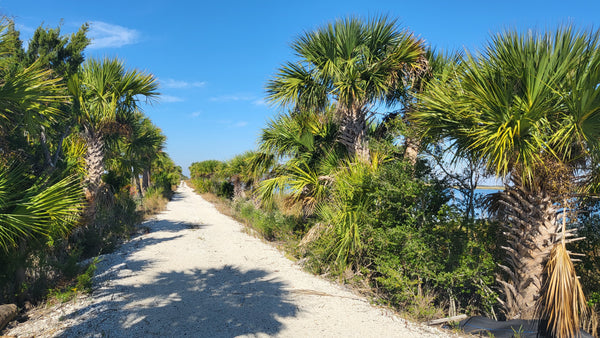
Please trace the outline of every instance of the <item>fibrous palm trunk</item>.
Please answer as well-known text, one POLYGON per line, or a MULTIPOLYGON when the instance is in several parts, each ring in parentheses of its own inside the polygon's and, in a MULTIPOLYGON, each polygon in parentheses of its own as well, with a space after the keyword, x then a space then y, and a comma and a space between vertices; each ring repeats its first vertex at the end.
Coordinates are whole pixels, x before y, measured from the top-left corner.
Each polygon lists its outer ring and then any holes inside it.
POLYGON ((234 188, 234 199, 238 199, 245 198, 244 183, 239 176, 240 175, 234 175, 231 180, 234 188))
POLYGON ((145 194, 150 185, 150 170, 147 168, 143 170, 142 177, 142 188, 145 194))
MULTIPOLYGON (((552 250, 556 243, 560 242, 563 236, 559 213, 562 207, 558 201, 554 200, 552 194, 540 188, 534 189, 526 187, 519 178, 512 177, 513 185, 500 194, 499 205, 496 210, 503 224, 504 234, 507 239, 507 246, 502 247, 506 253, 506 265, 499 266, 506 272, 507 279, 499 281, 502 286, 505 299, 499 300, 504 308, 507 319, 534 319, 536 315, 536 307, 544 280, 544 268, 552 250)), ((574 237, 573 230, 565 231, 566 237, 574 237)))
POLYGON ((141 184, 141 179, 140 179, 138 174, 136 174, 133 176, 133 180, 136 186, 137 194, 139 197, 143 197, 144 193, 141 184))
POLYGON ((88 128, 84 130, 83 136, 87 146, 85 157, 86 176, 84 180, 84 188, 85 196, 92 210, 94 209, 95 200, 102 184, 101 177, 105 170, 104 159, 104 146, 102 138, 99 134, 88 128))
POLYGON ((346 146, 349 154, 355 156, 360 160, 369 161, 370 152, 369 152, 367 136, 366 111, 363 109, 344 110, 342 112, 342 117, 340 123, 340 132, 338 136, 339 142, 346 146))
POLYGON ((417 161, 417 155, 418 155, 421 144, 421 140, 417 138, 414 138, 406 137, 405 142, 404 159, 408 161, 414 169, 417 161))

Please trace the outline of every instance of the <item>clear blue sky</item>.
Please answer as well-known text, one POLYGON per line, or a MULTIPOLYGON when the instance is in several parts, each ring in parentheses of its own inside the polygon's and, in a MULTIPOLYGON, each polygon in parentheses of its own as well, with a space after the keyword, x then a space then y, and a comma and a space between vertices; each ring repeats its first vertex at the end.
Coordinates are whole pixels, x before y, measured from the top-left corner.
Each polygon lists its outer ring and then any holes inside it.
POLYGON ((190 162, 212 159, 224 160, 256 147, 256 139, 268 119, 276 115, 279 110, 264 103, 264 84, 282 63, 293 58, 289 45, 298 35, 334 19, 350 15, 364 16, 385 14, 398 18, 403 25, 437 48, 457 50, 480 48, 490 34, 506 28, 553 28, 560 24, 571 23, 583 28, 600 27, 600 4, 597 0, 496 1, 379 1, 373 0, 311 1, 190 1, 70 0, 54 1, 0 0, 0 14, 14 18, 23 39, 28 40, 39 24, 55 28, 62 20, 62 33, 71 33, 85 22, 91 22, 93 43, 86 53, 87 57, 119 57, 130 67, 148 71, 156 75, 161 83, 162 102, 144 108, 145 112, 167 135, 167 151, 186 174, 190 162))

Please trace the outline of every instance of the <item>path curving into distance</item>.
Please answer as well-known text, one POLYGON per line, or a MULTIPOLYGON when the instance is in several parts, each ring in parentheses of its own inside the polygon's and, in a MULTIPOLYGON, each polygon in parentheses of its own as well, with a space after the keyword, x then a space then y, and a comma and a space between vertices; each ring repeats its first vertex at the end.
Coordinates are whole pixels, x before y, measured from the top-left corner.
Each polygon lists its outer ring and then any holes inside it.
POLYGON ((413 324, 394 315, 389 311, 370 305, 368 301, 340 286, 305 272, 272 246, 244 233, 242 225, 218 212, 214 207, 183 184, 179 189, 165 211, 152 220, 143 224, 149 231, 130 240, 112 254, 104 255, 98 265, 92 297, 82 297, 73 302, 48 309, 4 334, 22 337, 146 337, 150 336, 231 337, 243 336, 260 337, 437 337, 450 335, 436 329, 413 324))

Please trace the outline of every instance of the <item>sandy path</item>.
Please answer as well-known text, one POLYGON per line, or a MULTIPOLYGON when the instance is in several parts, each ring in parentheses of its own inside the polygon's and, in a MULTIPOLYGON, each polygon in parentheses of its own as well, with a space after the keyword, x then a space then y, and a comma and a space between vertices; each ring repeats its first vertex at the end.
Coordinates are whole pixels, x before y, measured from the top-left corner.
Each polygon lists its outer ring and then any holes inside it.
POLYGON ((93 297, 83 297, 74 302, 49 309, 37 319, 33 318, 6 333, 21 336, 107 337, 185 336, 200 337, 269 336, 292 337, 436 337, 448 335, 431 328, 415 325, 395 316, 389 312, 372 306, 365 300, 339 286, 304 272, 271 246, 242 232, 240 224, 221 214, 210 204, 186 186, 180 188, 166 211, 143 225, 150 228, 150 232, 132 239, 113 254, 105 255, 98 266, 93 297))

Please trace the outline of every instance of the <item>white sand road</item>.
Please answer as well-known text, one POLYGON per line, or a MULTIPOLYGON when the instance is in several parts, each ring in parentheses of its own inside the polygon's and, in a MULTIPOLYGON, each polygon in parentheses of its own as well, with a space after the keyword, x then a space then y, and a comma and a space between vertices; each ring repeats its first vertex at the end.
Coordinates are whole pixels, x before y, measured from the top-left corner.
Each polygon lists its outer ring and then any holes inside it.
POLYGON ((343 287, 304 272, 272 246, 244 233, 242 225, 223 215, 184 184, 169 204, 166 211, 141 226, 149 227, 149 232, 138 236, 121 246, 116 252, 102 256, 94 282, 93 294, 68 303, 37 311, 29 320, 4 333, 10 336, 25 337, 138 337, 157 336, 180 337, 267 337, 444 337, 452 334, 409 322, 396 316, 390 311, 370 305, 368 301, 343 287))

